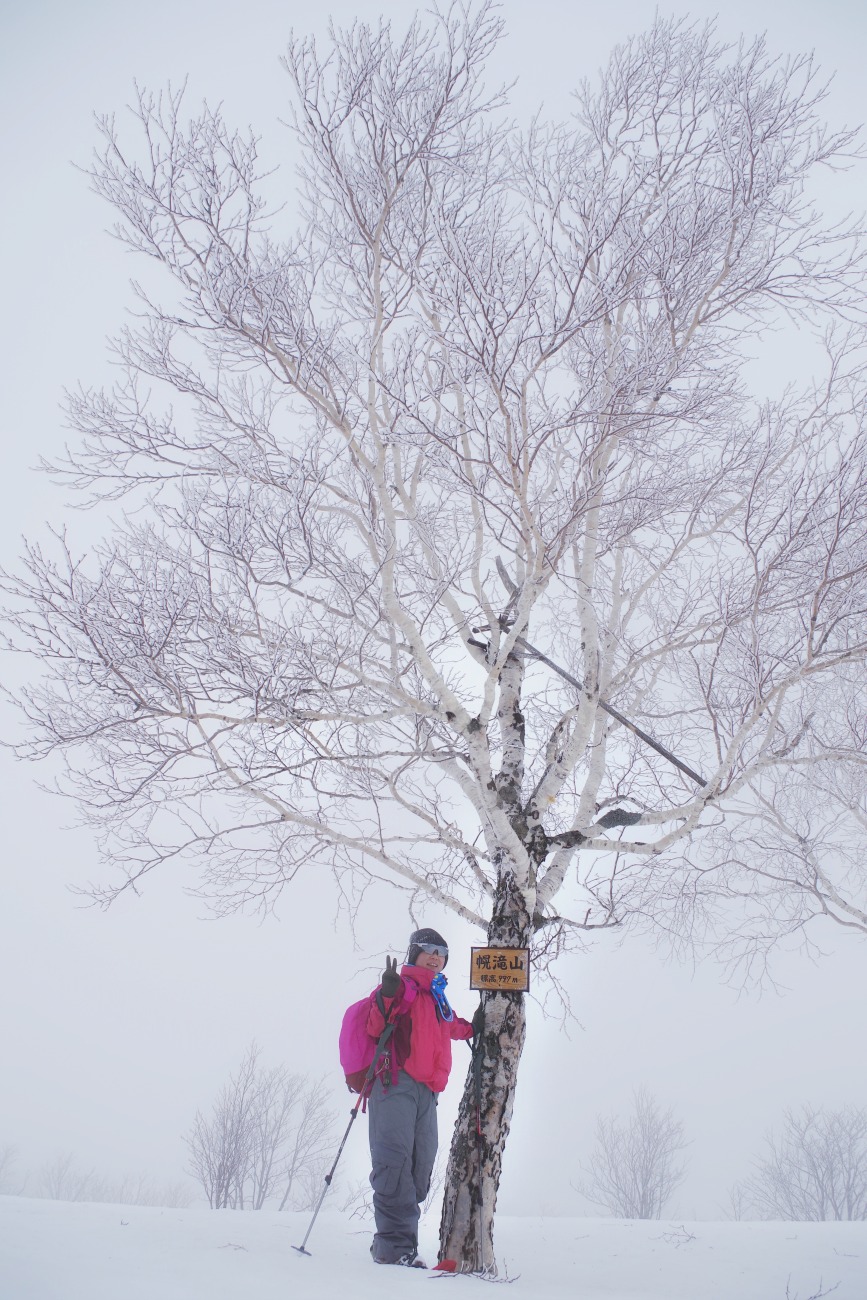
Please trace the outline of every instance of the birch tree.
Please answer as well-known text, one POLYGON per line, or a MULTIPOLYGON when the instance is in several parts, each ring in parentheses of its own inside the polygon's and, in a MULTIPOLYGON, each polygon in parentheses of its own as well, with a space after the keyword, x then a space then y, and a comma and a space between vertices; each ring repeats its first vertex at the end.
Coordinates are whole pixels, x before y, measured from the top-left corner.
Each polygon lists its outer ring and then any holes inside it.
MULTIPOLYGON (((117 236, 151 265, 134 320, 113 343, 120 378, 111 390, 80 389, 68 401, 76 440, 59 471, 88 501, 128 503, 121 521, 84 557, 64 537, 30 546, 15 587, 17 642, 37 654, 43 674, 21 700, 33 727, 30 755, 64 754, 69 788, 94 823, 119 874, 91 889, 105 903, 181 857, 195 860, 215 908, 273 907, 283 890, 328 874, 350 908, 372 884, 403 890, 408 907, 448 910, 476 926, 492 945, 532 947, 539 967, 595 932, 643 922, 682 936, 740 900, 759 909, 772 940, 776 911, 753 857, 735 848, 789 781, 862 770, 862 734, 853 734, 865 648, 865 428, 859 314, 865 279, 859 228, 822 222, 808 196, 816 170, 850 160, 854 136, 823 126, 823 84, 809 58, 774 59, 761 40, 726 48, 709 28, 662 20, 616 49, 598 81, 578 85, 570 121, 511 128, 504 93, 486 88, 483 67, 501 33, 494 9, 456 6, 398 32, 385 23, 292 40, 283 63, 293 97, 300 224, 294 235, 274 198, 280 178, 260 176, 256 139, 176 92, 140 93, 127 123, 105 117, 91 182, 117 213, 117 236), (753 399, 742 375, 749 348, 780 315, 826 334, 827 365, 816 381, 775 401, 753 399)), ((479 1162, 472 1080, 464 1090, 445 1187, 441 1250, 472 1267, 495 1268, 492 1220, 526 1027, 522 995, 486 992, 479 1162)))

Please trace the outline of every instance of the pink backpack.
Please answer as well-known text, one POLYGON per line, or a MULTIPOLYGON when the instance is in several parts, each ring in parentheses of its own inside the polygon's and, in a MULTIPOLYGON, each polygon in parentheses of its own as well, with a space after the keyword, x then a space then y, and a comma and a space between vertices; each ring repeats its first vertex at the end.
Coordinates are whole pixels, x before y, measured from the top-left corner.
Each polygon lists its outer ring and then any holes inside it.
MULTIPOLYGON (((379 989, 352 1005, 344 1012, 339 1039, 339 1057, 349 1091, 363 1094, 367 1081, 367 1075, 379 1052, 381 1059, 386 1056, 386 1045, 395 1027, 394 1020, 387 1021, 386 1030, 377 1042, 367 1031, 367 1021, 372 1004, 379 999, 379 1009, 387 1020, 379 989)), ((404 978, 403 1008, 414 1001, 418 993, 418 986, 410 979, 404 978)))
POLYGON ((371 994, 363 999, 353 1004, 346 1010, 342 1022, 339 1040, 339 1057, 349 1090, 355 1093, 361 1093, 364 1088, 368 1071, 377 1052, 377 1041, 368 1034, 366 1026, 372 1002, 376 995, 371 994))

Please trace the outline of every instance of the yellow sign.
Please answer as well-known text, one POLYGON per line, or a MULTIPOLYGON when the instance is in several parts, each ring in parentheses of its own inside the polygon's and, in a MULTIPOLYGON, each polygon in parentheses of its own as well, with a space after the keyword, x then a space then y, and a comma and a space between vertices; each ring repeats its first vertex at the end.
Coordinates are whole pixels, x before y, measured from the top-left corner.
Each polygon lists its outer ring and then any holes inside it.
POLYGON ((490 948, 472 947, 471 954, 470 988, 476 990, 513 991, 526 992, 529 987, 529 964, 530 950, 526 948, 490 948))

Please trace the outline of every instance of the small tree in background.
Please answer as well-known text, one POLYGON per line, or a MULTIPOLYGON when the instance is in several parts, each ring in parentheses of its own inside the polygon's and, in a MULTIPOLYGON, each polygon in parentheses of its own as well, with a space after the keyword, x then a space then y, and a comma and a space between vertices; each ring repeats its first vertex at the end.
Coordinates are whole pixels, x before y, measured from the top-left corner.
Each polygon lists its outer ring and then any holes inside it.
POLYGON ((101 1182, 93 1170, 83 1170, 77 1165, 75 1157, 72 1153, 67 1152, 58 1154, 42 1166, 38 1178, 39 1194, 47 1199, 67 1201, 94 1201, 101 1200, 101 1182))
POLYGON ((729 1188, 727 1200, 722 1209, 726 1218, 735 1221, 741 1221, 750 1217, 746 1194, 742 1183, 736 1183, 729 1188))
POLYGON ((286 1140, 280 1175, 283 1191, 279 1206, 282 1211, 293 1202, 306 1209, 311 1199, 311 1188, 315 1189, 314 1203, 319 1193, 327 1160, 327 1153, 332 1137, 332 1112, 330 1108, 330 1093, 322 1091, 321 1083, 306 1081, 297 1096, 295 1111, 292 1115, 291 1136, 286 1140), (297 1185, 299 1178, 304 1178, 304 1190, 300 1194, 297 1185))
POLYGON ((37 1180, 38 1195, 47 1199, 175 1208, 186 1208, 195 1198, 190 1186, 180 1181, 158 1184, 145 1174, 132 1174, 116 1179, 100 1176, 94 1169, 83 1170, 72 1153, 59 1153, 41 1168, 37 1180))
POLYGON ((805 1106, 799 1111, 785 1110, 781 1136, 768 1134, 765 1140, 767 1151, 755 1161, 755 1173, 740 1185, 742 1206, 748 1206, 754 1218, 802 1221, 867 1220, 867 1109, 851 1106, 836 1110, 823 1110, 805 1106))
POLYGON ((625 1120, 599 1116, 596 1127, 596 1144, 586 1167, 582 1166, 584 1178, 575 1186, 585 1198, 619 1218, 658 1219, 671 1195, 684 1179, 685 1167, 677 1157, 689 1145, 684 1136, 683 1124, 674 1118, 672 1110, 664 1110, 644 1088, 635 1091, 632 1114, 625 1120))
POLYGON ((19 1153, 17 1145, 10 1143, 0 1145, 0 1193, 23 1194, 23 1190, 26 1183, 26 1176, 23 1183, 19 1183, 16 1169, 19 1153))
POLYGON ((174 1209, 188 1208, 196 1198, 196 1194, 189 1184, 180 1180, 174 1180, 158 1185, 148 1178, 134 1180, 126 1178, 111 1188, 112 1193, 109 1199, 114 1203, 153 1206, 174 1209))
POLYGON ((294 1195, 308 1200, 308 1185, 320 1170, 331 1131, 330 1094, 304 1076, 290 1073, 282 1066, 267 1068, 260 1064, 260 1049, 252 1043, 236 1072, 223 1087, 207 1117, 198 1111, 191 1131, 184 1139, 188 1148, 190 1173, 200 1182, 212 1208, 262 1209, 266 1202, 279 1198, 279 1209, 284 1209, 294 1195))

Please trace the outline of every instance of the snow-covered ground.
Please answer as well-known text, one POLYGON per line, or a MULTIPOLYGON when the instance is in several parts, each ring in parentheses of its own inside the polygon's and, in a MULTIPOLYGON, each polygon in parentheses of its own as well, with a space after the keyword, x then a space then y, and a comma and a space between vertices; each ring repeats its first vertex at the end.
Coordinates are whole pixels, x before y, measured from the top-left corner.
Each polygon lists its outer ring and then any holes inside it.
MULTIPOLYGON (((311 1259, 291 1249, 304 1236, 308 1215, 181 1210, 54 1202, 0 1196, 0 1297, 4 1300, 335 1300, 373 1300, 426 1295, 433 1286, 464 1297, 491 1295, 489 1284, 470 1277, 442 1278, 409 1270, 374 1266, 368 1256, 369 1227, 337 1213, 321 1214, 310 1240, 311 1259)), ((515 1281, 505 1294, 512 1300, 547 1300, 566 1296, 579 1300, 803 1300, 826 1293, 838 1300, 867 1300, 867 1223, 845 1224, 631 1222, 608 1219, 533 1219, 500 1217, 497 1226, 499 1263, 515 1281)), ((435 1222, 430 1221, 421 1242, 432 1263, 435 1259, 435 1222)))

